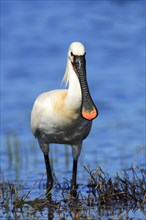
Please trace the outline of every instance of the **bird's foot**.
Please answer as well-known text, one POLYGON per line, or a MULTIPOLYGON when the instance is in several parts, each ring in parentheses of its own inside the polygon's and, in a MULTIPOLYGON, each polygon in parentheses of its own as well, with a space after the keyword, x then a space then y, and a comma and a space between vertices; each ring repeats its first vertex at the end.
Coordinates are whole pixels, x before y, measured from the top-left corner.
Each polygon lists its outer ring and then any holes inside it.
POLYGON ((77 191, 75 186, 71 186, 70 192, 70 196, 73 198, 76 198, 77 196, 77 191))
POLYGON ((53 186, 53 182, 47 181, 46 186, 46 194, 49 199, 51 197, 51 193, 53 186))

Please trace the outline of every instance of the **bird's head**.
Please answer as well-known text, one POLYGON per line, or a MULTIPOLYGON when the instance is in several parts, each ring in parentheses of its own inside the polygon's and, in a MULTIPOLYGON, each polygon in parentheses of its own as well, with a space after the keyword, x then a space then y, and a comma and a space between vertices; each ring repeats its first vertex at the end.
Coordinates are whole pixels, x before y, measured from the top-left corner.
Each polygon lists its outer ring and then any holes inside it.
POLYGON ((82 96, 82 100, 81 113, 82 117, 88 120, 93 120, 98 115, 98 111, 91 97, 88 86, 86 76, 86 61, 85 57, 86 53, 85 48, 83 44, 79 42, 73 42, 70 46, 68 52, 68 59, 71 64, 74 71, 73 71, 77 76, 80 84, 82 96))

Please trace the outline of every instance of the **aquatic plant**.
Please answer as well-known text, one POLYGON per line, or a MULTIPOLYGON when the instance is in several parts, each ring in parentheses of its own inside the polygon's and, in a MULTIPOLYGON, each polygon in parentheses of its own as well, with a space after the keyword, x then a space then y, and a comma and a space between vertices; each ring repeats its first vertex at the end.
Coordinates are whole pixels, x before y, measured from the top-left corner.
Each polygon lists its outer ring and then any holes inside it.
POLYGON ((2 212, 0 213, 0 217, 4 216, 11 217, 13 216, 14 219, 21 219, 31 217, 34 219, 42 219, 40 218, 46 214, 48 219, 53 219, 55 215, 60 219, 70 217, 74 219, 78 219, 82 218, 87 219, 96 219, 97 216, 118 216, 119 219, 124 219, 125 213, 131 210, 134 212, 139 209, 145 214, 146 214, 144 210, 146 203, 146 170, 140 168, 136 170, 132 168, 126 171, 123 171, 123 175, 121 177, 118 173, 112 178, 99 167, 97 169, 90 171, 85 165, 84 167, 89 175, 88 183, 86 187, 78 186, 78 194, 76 199, 71 198, 69 192, 70 184, 70 180, 65 180, 61 185, 56 178, 56 183, 53 189, 53 193, 59 190, 62 196, 59 201, 52 198, 44 193, 37 198, 31 199, 31 195, 37 182, 35 182, 29 190, 24 194, 22 193, 26 183, 19 185, 19 189, 16 184, 14 184, 4 181, 0 183, 0 196, 1 200, 0 205, 2 212))

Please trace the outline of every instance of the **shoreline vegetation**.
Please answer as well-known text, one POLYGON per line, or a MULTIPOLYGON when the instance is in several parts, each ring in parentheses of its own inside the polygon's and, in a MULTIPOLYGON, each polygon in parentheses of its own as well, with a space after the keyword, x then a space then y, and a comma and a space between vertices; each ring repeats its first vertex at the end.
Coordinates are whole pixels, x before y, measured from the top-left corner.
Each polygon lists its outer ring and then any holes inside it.
MULTIPOLYGON (((135 161, 137 156, 145 146, 141 146, 133 158, 131 167, 129 169, 118 172, 112 177, 100 167, 93 170, 90 170, 87 166, 83 166, 87 176, 84 181, 78 183, 77 196, 75 199, 70 197, 70 180, 66 179, 60 183, 54 175, 55 182, 52 191, 48 193, 52 195, 46 195, 44 175, 42 177, 39 181, 32 181, 28 184, 29 180, 31 177, 31 173, 21 181, 19 181, 19 173, 23 167, 23 163, 28 163, 29 159, 27 156, 27 152, 20 148, 21 144, 16 134, 12 137, 6 137, 6 147, 8 162, 7 160, 8 169, 15 169, 14 176, 15 181, 9 180, 5 177, 5 173, 1 172, 0 189, 0 218, 3 219, 74 219, 95 219, 102 217, 109 220, 114 219, 122 220, 127 219, 133 219, 129 213, 136 213, 138 210, 144 216, 146 216, 146 169, 141 167, 137 167, 135 161), (22 160, 21 153, 25 154, 22 160)), ((33 154, 34 165, 37 162, 38 158, 35 144, 32 142, 30 143, 33 154)), ((68 157, 68 152, 65 147, 65 156, 68 157)))
POLYGON ((54 187, 50 193, 53 194, 55 191, 60 193, 60 199, 55 200, 55 199, 43 193, 38 197, 34 198, 31 198, 31 195, 36 188, 37 180, 31 187, 31 188, 24 191, 26 182, 22 184, 17 185, 17 183, 5 182, 4 178, 0 185, 0 206, 2 211, 0 217, 2 217, 2 214, 10 220, 13 215, 13 219, 19 219, 28 218, 37 219, 37 216, 41 216, 44 211, 48 218, 49 219, 53 219, 55 214, 60 219, 65 219, 62 217, 71 217, 74 219, 78 219, 82 218, 87 219, 96 219, 97 216, 113 216, 118 217, 117 219, 121 220, 125 218, 125 217, 129 211, 135 212, 139 209, 146 216, 145 208, 146 204, 146 170, 137 167, 137 169, 131 168, 127 171, 123 171, 123 176, 119 175, 118 173, 112 178, 99 167, 95 170, 91 171, 85 166, 84 167, 89 176, 88 182, 87 186, 78 185, 78 191, 77 198, 74 199, 70 197, 69 191, 70 185, 70 181, 66 180, 61 184, 56 180, 54 187))

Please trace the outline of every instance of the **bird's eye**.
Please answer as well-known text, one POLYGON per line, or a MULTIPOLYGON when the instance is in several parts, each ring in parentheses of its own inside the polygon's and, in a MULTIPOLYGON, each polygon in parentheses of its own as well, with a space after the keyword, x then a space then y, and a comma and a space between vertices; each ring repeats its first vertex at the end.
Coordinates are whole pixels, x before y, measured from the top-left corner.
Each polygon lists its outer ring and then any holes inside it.
POLYGON ((71 51, 70 56, 71 56, 70 59, 73 64, 74 60, 74 55, 71 51))

